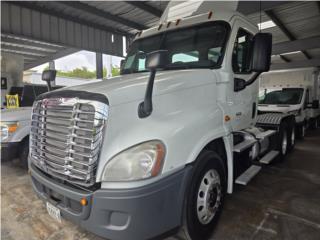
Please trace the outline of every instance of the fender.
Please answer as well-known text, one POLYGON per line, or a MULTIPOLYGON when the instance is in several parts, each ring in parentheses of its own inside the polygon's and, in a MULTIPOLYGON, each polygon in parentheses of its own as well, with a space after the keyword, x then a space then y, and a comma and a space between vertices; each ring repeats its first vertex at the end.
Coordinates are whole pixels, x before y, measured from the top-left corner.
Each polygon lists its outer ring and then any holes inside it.
POLYGON ((28 136, 30 132, 30 120, 26 120, 24 121, 19 121, 19 126, 16 131, 10 138, 10 142, 21 142, 24 138, 28 136))

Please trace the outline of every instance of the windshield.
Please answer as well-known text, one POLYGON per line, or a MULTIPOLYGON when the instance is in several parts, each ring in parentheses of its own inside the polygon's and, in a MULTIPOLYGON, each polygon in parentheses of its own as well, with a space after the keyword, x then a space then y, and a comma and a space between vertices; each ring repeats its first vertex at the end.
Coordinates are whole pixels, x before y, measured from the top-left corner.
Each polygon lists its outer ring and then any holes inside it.
POLYGON ((282 104, 287 105, 291 105, 300 104, 303 94, 303 89, 301 88, 285 88, 278 90, 274 90, 268 91, 266 88, 262 95, 260 95, 259 100, 259 104, 281 105, 282 104))
MULTIPOLYGON (((24 87, 11 87, 9 94, 12 95, 16 95, 16 93, 19 97, 19 102, 20 102, 19 106, 23 107, 27 107, 32 106, 37 96, 48 91, 48 87, 45 85, 24 85, 24 87)), ((52 87, 52 90, 55 90, 61 88, 61 86, 56 86, 52 87)))
POLYGON ((158 50, 167 50, 169 55, 169 62, 165 70, 168 69, 204 68, 217 67, 222 61, 225 43, 227 39, 229 31, 229 26, 226 22, 219 22, 212 22, 186 28, 163 32, 159 34, 144 38, 134 41, 122 66, 122 74, 134 73, 147 71, 145 65, 146 55, 151 52, 158 50))

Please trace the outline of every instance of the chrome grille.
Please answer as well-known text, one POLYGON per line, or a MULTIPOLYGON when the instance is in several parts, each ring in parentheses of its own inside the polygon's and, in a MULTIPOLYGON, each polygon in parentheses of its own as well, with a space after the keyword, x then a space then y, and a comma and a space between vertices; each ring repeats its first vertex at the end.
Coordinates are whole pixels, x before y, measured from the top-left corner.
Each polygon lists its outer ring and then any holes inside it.
POLYGON ((48 98, 34 102, 32 117, 30 139, 30 156, 32 163, 42 170, 51 175, 79 185, 89 186, 95 183, 96 171, 100 149, 102 144, 105 122, 107 118, 108 108, 106 104, 96 101, 77 99, 79 98, 48 98))

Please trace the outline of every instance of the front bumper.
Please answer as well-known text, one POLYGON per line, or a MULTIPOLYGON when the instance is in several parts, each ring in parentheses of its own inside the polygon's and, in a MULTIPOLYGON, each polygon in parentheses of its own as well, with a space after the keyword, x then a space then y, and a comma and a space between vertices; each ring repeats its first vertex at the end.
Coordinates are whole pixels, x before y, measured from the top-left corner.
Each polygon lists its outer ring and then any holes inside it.
POLYGON ((117 240, 141 240, 154 238, 177 228, 181 225, 182 214, 184 195, 192 167, 189 166, 157 182, 139 188, 115 190, 107 189, 100 189, 92 192, 80 190, 58 182, 54 180, 40 171, 35 167, 31 165, 30 169, 33 188, 39 197, 46 201, 50 202, 60 209, 62 217, 77 223, 87 230, 105 238, 117 240), (83 207, 79 203, 82 198, 88 199, 88 205, 83 207))
POLYGON ((5 142, 1 143, 1 161, 8 161, 13 159, 17 157, 18 155, 19 142, 5 142))

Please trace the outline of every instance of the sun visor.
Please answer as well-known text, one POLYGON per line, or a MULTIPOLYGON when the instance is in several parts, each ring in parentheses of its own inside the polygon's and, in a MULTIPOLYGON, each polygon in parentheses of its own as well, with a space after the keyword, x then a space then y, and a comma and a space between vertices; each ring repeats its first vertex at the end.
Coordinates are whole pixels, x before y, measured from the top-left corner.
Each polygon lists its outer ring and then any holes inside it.
POLYGON ((238 1, 203 1, 189 0, 187 1, 170 1, 160 20, 160 23, 168 22, 174 20, 201 14, 211 12, 209 11, 216 12, 226 11, 228 12, 232 11, 236 11, 238 6, 238 1))

